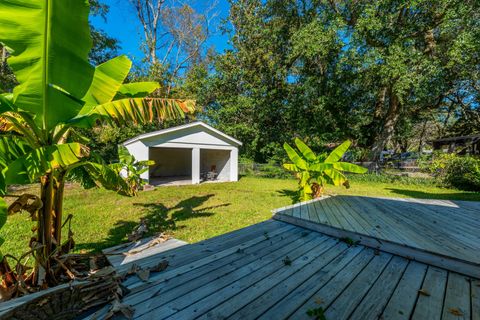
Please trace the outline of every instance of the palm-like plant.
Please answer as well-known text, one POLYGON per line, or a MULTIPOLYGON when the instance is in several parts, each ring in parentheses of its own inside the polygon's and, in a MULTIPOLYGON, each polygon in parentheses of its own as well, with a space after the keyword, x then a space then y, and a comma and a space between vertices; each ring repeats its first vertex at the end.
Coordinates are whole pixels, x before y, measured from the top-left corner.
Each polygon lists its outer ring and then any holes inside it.
POLYGON ((292 163, 287 163, 283 165, 285 169, 295 172, 299 182, 299 198, 304 201, 314 198, 320 197, 324 190, 325 184, 331 184, 337 186, 343 185, 349 188, 349 183, 347 178, 342 172, 363 173, 368 171, 366 168, 350 163, 340 161, 351 144, 348 140, 344 142, 329 154, 323 154, 317 155, 301 140, 297 138, 294 141, 299 153, 292 147, 288 143, 284 143, 284 148, 292 163))
POLYGON ((117 173, 125 176, 125 180, 129 188, 129 192, 132 194, 136 194, 141 187, 146 184, 145 180, 140 177, 145 172, 149 170, 149 166, 155 165, 155 161, 149 160, 137 161, 134 156, 130 154, 128 150, 123 146, 118 147, 119 162, 110 165, 110 167, 116 171, 117 173))
MULTIPOLYGON (((135 83, 124 83, 132 65, 131 61, 125 56, 118 57, 96 67, 90 65, 87 57, 92 45, 88 22, 89 6, 87 0, 8 0, 0 2, 0 43, 11 53, 8 62, 16 77, 19 84, 12 93, 0 94, 0 120, 3 131, 0 141, 0 190, 4 195, 9 184, 40 183, 40 194, 41 206, 35 216, 38 221, 37 234, 32 243, 38 247, 42 261, 37 267, 38 274, 37 283, 52 284, 54 276, 50 272, 51 257, 61 250, 61 234, 65 177, 73 168, 84 167, 96 182, 116 191, 124 186, 115 171, 110 167, 89 157, 89 149, 75 133, 75 128, 90 128, 100 122, 115 122, 120 124, 131 121, 143 123, 181 117, 195 109, 194 101, 146 98, 149 94, 158 89, 159 84, 151 82, 135 83)), ((4 214, 5 206, 2 198, 0 208, 4 214)))

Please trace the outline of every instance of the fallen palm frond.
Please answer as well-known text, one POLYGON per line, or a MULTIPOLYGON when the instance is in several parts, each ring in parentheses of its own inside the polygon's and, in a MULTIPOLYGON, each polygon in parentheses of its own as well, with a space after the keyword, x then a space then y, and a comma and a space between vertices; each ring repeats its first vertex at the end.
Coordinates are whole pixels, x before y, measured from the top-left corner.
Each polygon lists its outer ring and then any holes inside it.
POLYGON ((77 315, 89 309, 112 301, 118 304, 123 294, 120 284, 120 280, 112 267, 106 267, 91 273, 83 280, 74 280, 68 283, 42 291, 30 296, 23 297, 22 304, 14 300, 11 302, 12 308, 8 309, 9 302, 5 302, 3 310, 8 310, 0 314, 0 317, 20 319, 36 319, 43 320, 59 318, 60 316, 66 318, 73 318, 77 315))

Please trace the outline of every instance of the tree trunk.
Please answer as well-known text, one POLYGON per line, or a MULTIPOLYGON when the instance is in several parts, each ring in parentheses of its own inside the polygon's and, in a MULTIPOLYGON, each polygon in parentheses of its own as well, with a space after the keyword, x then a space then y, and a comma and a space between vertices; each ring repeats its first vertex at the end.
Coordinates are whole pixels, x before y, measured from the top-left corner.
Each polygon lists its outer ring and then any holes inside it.
POLYGON ((387 89, 387 87, 382 87, 380 90, 375 106, 374 115, 374 121, 378 121, 381 117, 383 113, 383 109, 385 104, 387 89))
POLYGON ((372 120, 369 125, 365 128, 367 133, 366 137, 367 139, 366 141, 367 145, 372 146, 379 133, 379 129, 382 123, 385 106, 387 87, 385 86, 380 88, 375 103, 372 120))
POLYGON ((64 177, 64 173, 61 173, 57 179, 55 187, 55 195, 54 212, 55 218, 53 228, 54 236, 57 246, 61 246, 61 239, 63 208, 64 187, 65 187, 64 177))
POLYGON ((426 129, 428 120, 426 119, 425 119, 423 124, 421 133, 419 141, 419 144, 418 151, 420 155, 422 153, 425 142, 425 135, 427 130, 426 129))
POLYGON ((56 251, 61 245, 61 232, 63 209, 64 183, 65 172, 53 172, 41 177, 41 186, 40 195, 43 206, 38 212, 37 233, 37 241, 42 247, 39 253, 40 261, 37 261, 36 270, 37 277, 36 281, 38 285, 46 284, 47 285, 54 285, 56 282, 51 271, 51 260, 56 251))
POLYGON ((42 246, 41 250, 40 261, 36 261, 37 284, 39 285, 48 284, 50 271, 50 259, 53 247, 52 238, 52 230, 53 210, 55 198, 55 190, 54 186, 55 182, 53 172, 41 177, 41 187, 40 196, 43 206, 38 213, 38 217, 37 242, 42 246))
POLYGON ((378 163, 380 156, 381 152, 385 149, 385 147, 392 139, 397 121, 398 121, 400 104, 397 96, 390 90, 389 97, 389 108, 386 115, 382 130, 380 132, 377 136, 373 144, 371 151, 371 160, 378 163))

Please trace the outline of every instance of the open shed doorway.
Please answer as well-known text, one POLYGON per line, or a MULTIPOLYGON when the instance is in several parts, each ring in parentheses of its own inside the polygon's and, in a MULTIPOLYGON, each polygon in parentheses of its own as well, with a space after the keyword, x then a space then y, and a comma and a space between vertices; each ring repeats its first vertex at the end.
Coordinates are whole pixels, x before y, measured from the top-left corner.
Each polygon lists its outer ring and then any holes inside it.
POLYGON ((155 147, 151 147, 149 150, 149 159, 155 161, 154 165, 150 167, 149 173, 151 185, 186 185, 192 183, 192 148, 177 148, 155 147))
POLYGON ((200 149, 200 173, 202 182, 225 181, 231 181, 230 159, 232 158, 230 156, 231 150, 226 150, 200 149))

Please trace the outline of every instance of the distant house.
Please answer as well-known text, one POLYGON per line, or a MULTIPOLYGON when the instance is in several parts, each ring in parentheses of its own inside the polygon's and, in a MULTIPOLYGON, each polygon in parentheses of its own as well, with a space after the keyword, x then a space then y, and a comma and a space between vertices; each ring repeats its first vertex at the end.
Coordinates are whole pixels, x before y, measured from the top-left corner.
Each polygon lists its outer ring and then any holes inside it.
POLYGON ((155 160, 155 165, 151 166, 150 170, 141 176, 151 185, 172 184, 197 184, 204 181, 238 181, 238 148, 243 143, 202 122, 194 122, 188 124, 143 134, 122 143, 137 160, 155 160))
POLYGON ((480 155, 480 134, 475 135, 450 137, 438 139, 431 141, 434 150, 442 150, 449 153, 457 152, 459 154, 463 154, 480 155))

